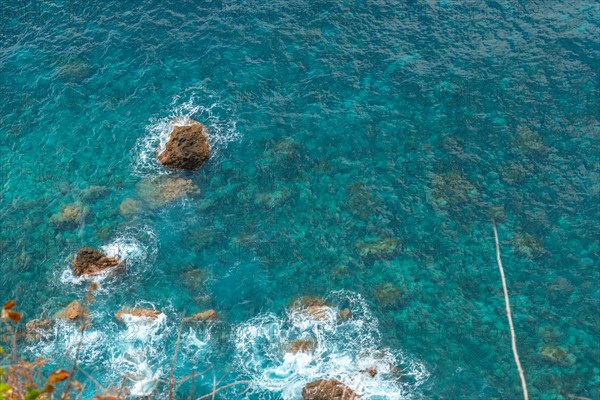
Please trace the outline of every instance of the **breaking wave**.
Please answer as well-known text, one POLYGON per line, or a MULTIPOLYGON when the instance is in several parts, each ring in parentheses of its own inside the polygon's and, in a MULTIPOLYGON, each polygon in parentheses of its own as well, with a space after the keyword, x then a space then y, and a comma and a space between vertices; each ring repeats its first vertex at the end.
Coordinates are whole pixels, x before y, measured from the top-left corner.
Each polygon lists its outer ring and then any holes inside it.
POLYGON ((338 379, 365 398, 388 400, 410 399, 429 374, 423 364, 411 359, 401 352, 384 347, 381 343, 378 323, 370 311, 365 300, 360 295, 345 291, 333 292, 328 299, 328 309, 316 318, 300 308, 291 308, 283 318, 272 313, 262 314, 239 326, 234 337, 235 342, 237 362, 254 383, 255 387, 264 391, 280 393, 283 399, 296 399, 301 397, 301 389, 309 382, 321 379, 338 379), (310 350, 293 352, 289 344, 300 339, 313 343, 310 350), (342 308, 350 309, 350 318, 342 319, 339 313, 342 308))

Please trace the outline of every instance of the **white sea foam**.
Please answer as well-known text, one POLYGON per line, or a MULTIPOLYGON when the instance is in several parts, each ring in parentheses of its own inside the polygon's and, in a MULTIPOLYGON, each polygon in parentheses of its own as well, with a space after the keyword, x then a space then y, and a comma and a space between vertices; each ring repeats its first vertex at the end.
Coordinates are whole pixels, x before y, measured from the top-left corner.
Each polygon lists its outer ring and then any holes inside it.
POLYGON ((193 360, 197 359, 201 356, 205 354, 210 348, 211 333, 210 329, 198 330, 190 327, 188 331, 182 334, 182 349, 184 354, 189 358, 193 360))
POLYGON ((129 381, 128 388, 132 396, 149 396, 154 390, 159 380, 163 375, 163 367, 167 361, 167 357, 164 351, 164 340, 167 332, 166 315, 162 313, 155 319, 124 315, 122 321, 127 329, 119 329, 114 341, 118 345, 111 348, 111 356, 106 366, 113 374, 115 378, 125 377, 129 381))
POLYGON ((96 329, 87 329, 82 332, 80 328, 80 324, 58 319, 53 325, 52 334, 48 335, 49 339, 40 341, 25 348, 37 357, 38 356, 51 360, 61 359, 64 357, 68 360, 74 360, 79 346, 78 361, 82 364, 90 364, 97 360, 105 350, 106 342, 106 333, 96 329))
POLYGON ((365 398, 395 400, 411 398, 417 387, 429 376, 423 365, 405 356, 402 352, 383 347, 380 342, 378 325, 361 296, 345 291, 333 293, 329 299, 334 315, 316 319, 300 309, 292 308, 283 318, 271 313, 259 315, 238 327, 234 338, 237 354, 237 363, 254 382, 256 388, 281 394, 282 399, 296 399, 301 397, 301 391, 306 383, 320 379, 339 379, 365 398), (289 346, 294 339, 312 339, 315 344, 311 351, 292 353, 289 346), (340 305, 350 308, 352 315, 346 322, 337 317, 340 305), (377 375, 373 377, 366 371, 371 368, 377 370, 377 375))
POLYGON ((191 89, 190 93, 174 97, 169 114, 150 119, 150 123, 146 128, 147 134, 137 141, 134 152, 135 162, 133 168, 135 174, 145 176, 151 174, 167 174, 171 171, 161 166, 157 159, 157 155, 164 150, 170 134, 174 126, 188 125, 193 120, 200 122, 208 128, 209 143, 211 148, 211 157, 216 157, 228 144, 239 137, 235 121, 231 118, 224 118, 219 115, 233 115, 232 111, 217 100, 215 96, 202 89, 191 89))
MULTIPOLYGON (((234 361, 239 374, 253 380, 253 395, 263 398, 299 399, 304 384, 320 379, 339 379, 366 399, 398 400, 411 398, 420 384, 429 376, 422 364, 409 358, 401 352, 383 346, 380 339, 379 326, 362 297, 347 291, 334 292, 327 299, 331 308, 316 318, 300 308, 291 307, 283 317, 271 313, 261 314, 238 326, 232 337, 235 348, 234 361), (292 354, 290 342, 297 339, 310 339, 314 341, 313 350, 292 354), (339 315, 339 309, 348 307, 351 311, 351 317, 344 321, 339 315), (370 368, 378 373, 373 377, 368 372, 370 368)), ((167 315, 175 315, 174 310, 161 307, 162 312, 157 319, 126 316, 118 323, 113 317, 114 308, 96 304, 91 316, 92 325, 82 333, 78 328, 78 324, 62 321, 56 323, 50 339, 31 346, 31 353, 51 359, 58 359, 66 354, 71 361, 82 339, 79 358, 82 368, 96 371, 95 378, 103 384, 119 386, 124 377, 131 396, 155 395, 157 384, 166 378, 172 355, 172 342, 178 330, 177 318, 173 318, 170 324, 167 315)), ((211 326, 199 330, 187 325, 182 332, 178 367, 188 371, 190 363, 195 367, 208 363, 213 344, 211 326)), ((153 303, 134 304, 134 307, 155 308, 153 303)))
MULTIPOLYGON (((62 320, 56 320, 50 340, 43 340, 29 346, 26 350, 36 355, 52 360, 59 360, 66 356, 67 363, 74 361, 79 348, 78 363, 84 369, 97 369, 100 361, 107 374, 96 374, 95 379, 107 385, 120 385, 121 380, 125 377, 129 391, 132 396, 144 396, 152 393, 163 373, 163 368, 168 362, 168 357, 165 351, 164 341, 168 335, 167 318, 163 312, 156 319, 128 316, 122 318, 123 324, 118 324, 112 320, 113 316, 93 311, 90 316, 92 322, 89 327, 82 332, 79 324, 62 320), (110 322, 101 323, 108 318, 110 322)), ((138 305, 152 308, 151 304, 138 305)))

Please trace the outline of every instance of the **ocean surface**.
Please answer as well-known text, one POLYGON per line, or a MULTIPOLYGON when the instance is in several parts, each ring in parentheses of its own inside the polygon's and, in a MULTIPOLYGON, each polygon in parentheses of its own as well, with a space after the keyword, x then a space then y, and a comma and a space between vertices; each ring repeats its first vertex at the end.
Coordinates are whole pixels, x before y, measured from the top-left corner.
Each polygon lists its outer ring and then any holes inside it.
MULTIPOLYGON (((8 0, 0 2, 0 302, 15 299, 26 320, 54 315, 73 300, 84 298, 91 281, 73 276, 72 258, 81 247, 93 247, 126 260, 126 273, 93 279, 99 286, 90 305, 91 325, 83 334, 78 364, 98 385, 79 373, 87 398, 123 382, 132 395, 163 399, 182 316, 213 308, 219 321, 201 327, 183 326, 173 373, 179 379, 195 375, 177 387, 176 398, 209 393, 215 377, 224 385, 237 381, 251 381, 220 392, 217 399, 300 399, 304 384, 329 377, 343 381, 366 399, 517 399, 523 397, 512 354, 491 221, 497 220, 519 351, 532 399, 600 399, 600 159, 600 8, 595 1, 273 0, 122 0, 92 1, 8 0), (185 172, 164 169, 155 158, 173 126, 193 119, 208 126, 212 157, 199 171, 185 172), (304 296, 323 297, 334 313, 349 307, 350 318, 311 319, 290 305, 304 296), (154 323, 115 320, 114 313, 123 306, 151 307, 164 313, 154 323), (290 341, 301 338, 315 340, 313 352, 289 352, 290 341)), ((57 321, 44 339, 22 342, 21 356, 50 358, 49 369, 71 366, 81 334, 74 324, 57 321)))

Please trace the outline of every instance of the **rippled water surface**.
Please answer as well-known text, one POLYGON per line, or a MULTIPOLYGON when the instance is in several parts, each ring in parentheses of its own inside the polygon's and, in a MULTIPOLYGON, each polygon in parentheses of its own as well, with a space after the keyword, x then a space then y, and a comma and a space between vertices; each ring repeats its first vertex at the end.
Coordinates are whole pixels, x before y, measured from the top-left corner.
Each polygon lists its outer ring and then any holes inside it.
MULTIPOLYGON (((490 219, 497 219, 519 348, 532 399, 600 398, 599 159, 599 104, 600 10, 594 1, 299 1, 82 1, 10 0, 0 3, 0 191, 0 301, 15 298, 27 319, 52 315, 73 300, 83 298, 90 282, 73 276, 69 264, 80 247, 96 247, 126 260, 126 273, 100 279, 90 310, 92 325, 84 334, 79 365, 103 386, 118 386, 123 378, 133 394, 165 398, 160 381, 167 378, 182 315, 213 308, 220 319, 207 327, 183 327, 175 371, 178 377, 213 369, 180 386, 177 396, 185 399, 191 387, 198 397, 211 389, 214 379, 251 381, 247 399, 298 399, 305 383, 322 378, 338 378, 369 399, 516 399, 522 395, 512 355, 490 219), (211 134, 212 159, 198 172, 165 171, 154 158, 173 125, 191 119, 205 123, 211 134), (304 296, 324 297, 332 316, 315 320, 290 304, 304 296), (152 324, 137 320, 115 321, 114 314, 121 306, 158 308, 163 314, 152 324), (187 192, 173 200, 163 194, 168 184, 186 182, 187 192), (290 352, 291 340, 313 340, 311 352, 290 352), (337 315, 348 307, 349 319, 337 315)), ((27 353, 57 360, 54 365, 69 365, 80 337, 76 326, 59 321, 45 340, 25 343, 27 353)), ((219 394, 226 400, 241 394, 243 385, 219 394)), ((90 384, 85 395, 91 399, 96 389, 90 384)))

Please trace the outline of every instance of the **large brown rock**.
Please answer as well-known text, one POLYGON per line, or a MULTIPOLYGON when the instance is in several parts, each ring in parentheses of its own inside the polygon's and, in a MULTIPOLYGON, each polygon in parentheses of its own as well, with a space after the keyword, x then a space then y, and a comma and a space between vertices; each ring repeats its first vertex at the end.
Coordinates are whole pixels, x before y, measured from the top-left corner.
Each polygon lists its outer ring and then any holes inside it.
POLYGON ((76 255, 73 262, 73 270, 77 276, 88 275, 96 275, 110 268, 122 266, 123 264, 120 260, 114 257, 110 257, 92 248, 82 248, 76 255))
POLYGON ((302 396, 304 400, 354 400, 360 398, 357 394, 347 386, 336 380, 318 380, 307 384, 302 391, 302 396))
POLYGON ((158 157, 159 162, 168 168, 177 169, 195 170, 202 166, 203 163, 208 160, 210 153, 207 130, 205 126, 195 121, 191 121, 188 125, 174 127, 171 133, 165 149, 158 157))
POLYGON ((87 321, 88 315, 87 311, 78 300, 74 300, 56 315, 57 318, 73 322, 83 319, 87 321))

